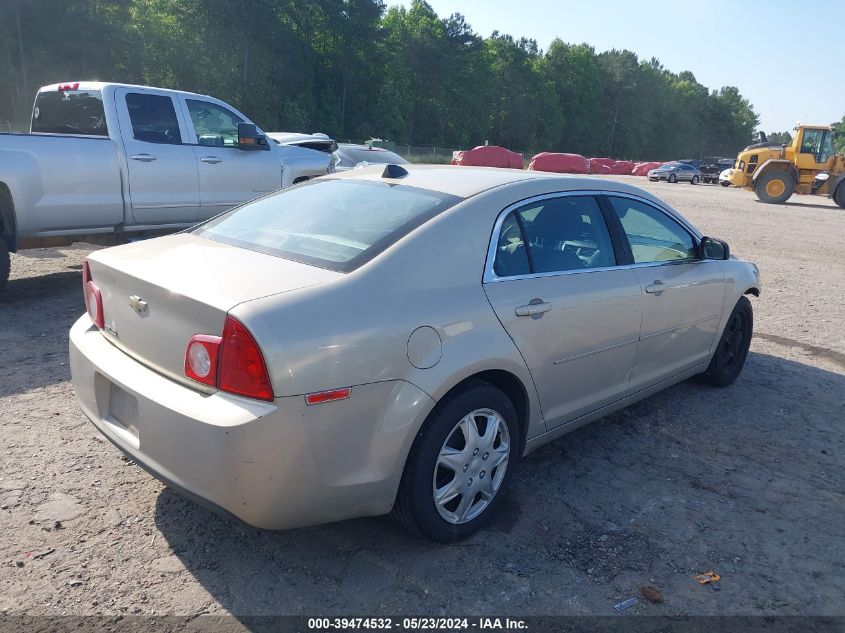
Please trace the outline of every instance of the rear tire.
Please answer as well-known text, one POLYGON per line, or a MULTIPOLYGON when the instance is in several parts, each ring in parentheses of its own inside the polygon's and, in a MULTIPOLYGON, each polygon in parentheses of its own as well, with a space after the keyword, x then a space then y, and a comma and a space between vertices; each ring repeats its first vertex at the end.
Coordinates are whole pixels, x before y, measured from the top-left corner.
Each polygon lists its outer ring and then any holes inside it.
POLYGON ((837 205, 844 209, 845 209, 845 180, 838 185, 833 197, 837 205))
POLYGON ((11 264, 9 251, 4 239, 0 235, 0 292, 2 292, 5 287, 10 275, 11 264))
POLYGON ((727 386, 733 383, 740 374, 746 360, 752 338, 753 328, 753 309, 749 300, 746 296, 742 296, 737 303, 729 317, 722 335, 707 370, 702 374, 702 378, 708 383, 715 386, 727 386))
POLYGON ((774 204, 781 204, 790 198, 794 191, 795 183, 791 175, 781 171, 769 171, 759 178, 756 184, 755 191, 758 198, 765 203, 774 204))
POLYGON ((407 460, 392 514, 407 530, 440 543, 450 543, 466 538, 487 524, 501 503, 522 448, 516 412, 510 399, 500 390, 487 382, 476 380, 468 383, 439 402, 430 414, 417 435, 407 460), (468 425, 482 437, 466 437, 468 425), (437 501, 436 496, 442 489, 444 501, 437 501))

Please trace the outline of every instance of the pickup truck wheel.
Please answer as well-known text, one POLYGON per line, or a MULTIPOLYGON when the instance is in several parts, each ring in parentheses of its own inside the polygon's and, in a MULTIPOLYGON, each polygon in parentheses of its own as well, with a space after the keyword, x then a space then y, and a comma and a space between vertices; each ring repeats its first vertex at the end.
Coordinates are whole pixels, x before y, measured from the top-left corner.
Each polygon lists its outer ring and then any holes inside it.
POLYGON ((834 195, 834 200, 841 208, 845 209, 845 180, 838 185, 834 195))
POLYGON ((10 275, 10 269, 11 265, 10 260, 10 255, 6 244, 4 240, 0 237, 0 293, 3 290, 10 275))
POLYGON ((773 204, 781 204, 790 198, 794 191, 795 185, 794 181, 791 175, 781 171, 770 171, 761 176, 756 183, 755 190, 758 199, 766 203, 773 204))

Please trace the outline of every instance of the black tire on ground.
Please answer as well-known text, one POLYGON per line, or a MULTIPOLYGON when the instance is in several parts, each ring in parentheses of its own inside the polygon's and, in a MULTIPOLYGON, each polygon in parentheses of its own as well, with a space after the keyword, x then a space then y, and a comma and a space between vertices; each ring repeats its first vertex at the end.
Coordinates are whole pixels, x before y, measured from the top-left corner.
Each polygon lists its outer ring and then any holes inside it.
POLYGON ((733 383, 739 375, 743 367, 747 357, 753 333, 753 310, 748 297, 742 296, 737 303, 729 317, 722 335, 707 370, 702 374, 702 378, 711 385, 718 386, 727 386, 733 383))
POLYGON ((720 181, 720 184, 724 187, 729 187, 731 183, 726 181, 720 181))
POLYGON ((838 186, 834 194, 833 199, 841 208, 845 209, 845 180, 838 185, 838 186))
POLYGON ((441 543, 450 543, 466 538, 487 524, 499 507, 521 452, 521 437, 515 409, 511 401, 500 389, 482 380, 472 380, 439 402, 429 415, 416 437, 407 460, 392 514, 395 519, 409 531, 441 543), (434 501, 434 484, 438 459, 441 449, 452 434, 456 424, 470 413, 479 409, 489 409, 499 414, 503 419, 508 431, 510 448, 503 479, 488 505, 474 518, 464 523, 452 523, 442 517, 434 501))
POLYGON ((0 293, 3 290, 10 275, 10 265, 11 267, 9 251, 5 242, 0 236, 0 293))
POLYGON ((694 175, 689 184, 696 185, 699 183, 699 177, 694 175))
POLYGON ((670 174, 668 178, 667 177, 667 182, 672 183, 676 183, 677 181, 677 176, 674 174, 670 174))
POLYGON ((794 191, 795 185, 794 179, 791 174, 781 171, 768 171, 759 178, 755 187, 755 192, 758 198, 765 203, 774 204, 781 204, 790 198, 794 191), (770 190, 775 189, 774 193, 770 190))

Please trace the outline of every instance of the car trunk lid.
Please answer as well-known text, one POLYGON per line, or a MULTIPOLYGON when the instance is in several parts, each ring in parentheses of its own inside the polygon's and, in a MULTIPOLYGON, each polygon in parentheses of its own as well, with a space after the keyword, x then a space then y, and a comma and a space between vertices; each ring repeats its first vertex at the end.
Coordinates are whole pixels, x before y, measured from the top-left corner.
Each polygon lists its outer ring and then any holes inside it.
POLYGON ((188 342, 194 334, 221 335, 228 310, 241 303, 330 281, 343 274, 187 234, 179 234, 92 253, 89 262, 92 279, 102 294, 106 338, 142 363, 174 379, 204 390, 209 389, 187 378, 184 373, 184 358, 188 342))

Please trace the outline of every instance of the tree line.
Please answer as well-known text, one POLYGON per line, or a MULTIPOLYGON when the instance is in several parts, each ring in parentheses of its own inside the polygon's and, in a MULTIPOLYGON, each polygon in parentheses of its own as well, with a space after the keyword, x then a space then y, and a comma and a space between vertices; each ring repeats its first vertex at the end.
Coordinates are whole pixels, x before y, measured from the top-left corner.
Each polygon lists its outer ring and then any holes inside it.
POLYGON ((544 52, 534 40, 497 33, 483 39, 459 13, 442 18, 423 0, 413 0, 408 7, 388 7, 380 0, 5 0, 0 11, 0 119, 26 121, 37 86, 63 81, 93 79, 170 87, 213 95, 232 103, 268 131, 323 131, 342 141, 379 137, 403 144, 466 148, 488 141, 520 151, 561 151, 635 159, 662 160, 733 154, 750 143, 759 120, 750 102, 732 85, 712 90, 698 82, 691 72, 672 73, 655 58, 644 60, 628 49, 598 52, 588 44, 570 44, 557 39, 544 52))

